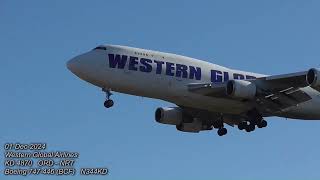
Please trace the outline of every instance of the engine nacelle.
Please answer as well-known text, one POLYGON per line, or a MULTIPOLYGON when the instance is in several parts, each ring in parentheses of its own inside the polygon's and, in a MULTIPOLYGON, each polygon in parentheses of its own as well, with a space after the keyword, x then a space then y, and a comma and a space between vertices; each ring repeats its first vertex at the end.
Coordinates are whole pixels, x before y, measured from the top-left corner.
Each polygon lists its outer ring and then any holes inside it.
POLYGON ((176 125, 176 129, 180 131, 185 132, 197 133, 201 131, 202 130, 201 128, 201 124, 197 123, 183 123, 179 125, 176 125))
POLYGON ((320 71, 317 69, 314 68, 310 69, 307 73, 306 80, 308 84, 312 87, 316 87, 320 86, 320 71))
POLYGON ((256 89, 257 89, 255 84, 251 82, 243 80, 229 80, 227 83, 226 90, 226 94, 230 96, 235 98, 248 99, 253 99, 256 95, 256 89))
POLYGON ((200 119, 196 118, 192 123, 181 123, 180 125, 176 125, 176 129, 183 132, 188 132, 197 133, 201 131, 207 130, 211 130, 213 129, 212 122, 208 122, 208 123, 200 119))
POLYGON ((176 107, 164 107, 166 108, 160 107, 155 112, 155 118, 157 122, 165 124, 178 125, 182 123, 183 119, 183 113, 181 109, 182 108, 176 107))

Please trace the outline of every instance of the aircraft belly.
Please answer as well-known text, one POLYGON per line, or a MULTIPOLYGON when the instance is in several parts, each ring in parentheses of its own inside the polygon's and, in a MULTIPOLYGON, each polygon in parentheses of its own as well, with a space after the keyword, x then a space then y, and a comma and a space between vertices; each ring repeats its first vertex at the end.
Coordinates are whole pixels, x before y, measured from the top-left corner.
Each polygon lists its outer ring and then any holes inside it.
POLYGON ((184 81, 178 82, 174 79, 166 78, 162 76, 156 75, 152 75, 146 76, 144 74, 137 72, 125 72, 124 70, 112 69, 108 69, 103 76, 104 81, 106 87, 110 88, 114 91, 127 94, 147 97, 151 98, 160 99, 174 103, 181 106, 191 107, 216 112, 226 113, 237 114, 241 113, 247 110, 249 106, 242 102, 227 99, 204 96, 188 92, 184 81))
POLYGON ((237 101, 227 99, 211 97, 204 96, 198 95, 190 95, 186 96, 180 96, 170 97, 172 98, 174 102, 172 102, 181 106, 191 107, 194 108, 207 110, 213 112, 221 113, 236 114, 240 114, 245 112, 251 108, 249 104, 237 101))

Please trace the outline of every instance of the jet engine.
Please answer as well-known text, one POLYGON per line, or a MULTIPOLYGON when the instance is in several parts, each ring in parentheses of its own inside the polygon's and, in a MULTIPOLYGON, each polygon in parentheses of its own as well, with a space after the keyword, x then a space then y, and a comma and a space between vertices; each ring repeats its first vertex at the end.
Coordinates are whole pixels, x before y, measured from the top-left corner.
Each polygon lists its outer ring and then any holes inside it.
POLYGON ((155 112, 155 118, 157 122, 165 124, 177 125, 181 124, 183 120, 183 116, 182 109, 178 107, 159 107, 161 108, 157 108, 157 109, 155 112))
POLYGON ((196 119, 191 123, 181 123, 180 125, 176 125, 176 129, 180 131, 185 132, 197 133, 204 130, 211 130, 213 129, 212 124, 207 124, 203 121, 200 119, 196 119))
POLYGON ((257 89, 255 84, 251 82, 243 80, 229 80, 227 83, 226 90, 226 94, 230 96, 235 98, 248 99, 252 99, 255 97, 256 93, 256 89, 257 89))
POLYGON ((185 132, 192 132, 196 133, 203 130, 212 130, 212 121, 206 120, 202 118, 194 118, 191 114, 184 112, 183 111, 180 107, 159 107, 155 112, 155 118, 157 122, 164 124, 176 125, 177 130, 185 132))
POLYGON ((183 132, 188 132, 197 133, 202 130, 202 126, 201 122, 194 122, 192 123, 183 123, 179 125, 176 126, 176 129, 183 132))
POLYGON ((317 69, 314 68, 310 69, 307 73, 306 80, 308 84, 312 87, 316 87, 320 86, 320 71, 317 69))

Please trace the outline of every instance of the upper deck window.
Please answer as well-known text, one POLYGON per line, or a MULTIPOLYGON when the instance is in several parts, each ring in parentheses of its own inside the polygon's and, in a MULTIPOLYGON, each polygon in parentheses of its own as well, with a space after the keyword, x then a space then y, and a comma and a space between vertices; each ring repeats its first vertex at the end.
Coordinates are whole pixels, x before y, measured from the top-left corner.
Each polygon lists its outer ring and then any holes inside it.
POLYGON ((97 47, 92 50, 98 50, 96 49, 103 50, 107 50, 106 47, 102 46, 99 46, 97 47))

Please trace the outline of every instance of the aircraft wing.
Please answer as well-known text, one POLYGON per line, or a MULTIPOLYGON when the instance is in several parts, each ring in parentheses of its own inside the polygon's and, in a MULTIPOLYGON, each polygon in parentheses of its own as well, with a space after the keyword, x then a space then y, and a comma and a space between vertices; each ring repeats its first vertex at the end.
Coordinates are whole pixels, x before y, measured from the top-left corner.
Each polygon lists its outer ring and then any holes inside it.
POLYGON ((309 85, 306 79, 306 74, 307 76, 308 71, 304 71, 302 72, 292 73, 288 74, 276 75, 263 77, 255 79, 255 83, 261 88, 263 88, 266 90, 278 90, 290 88, 299 88, 309 86, 309 85))
POLYGON ((188 85, 188 90, 191 92, 204 95, 205 96, 210 96, 220 98, 226 98, 237 99, 243 101, 250 101, 256 104, 256 106, 262 112, 266 114, 272 113, 274 112, 283 111, 287 108, 294 106, 296 106, 300 103, 310 100, 312 98, 299 88, 309 86, 311 82, 308 82, 307 77, 309 71, 278 75, 262 77, 261 78, 246 80, 230 80, 226 82, 222 83, 194 83, 188 85), (236 88, 240 89, 238 94, 243 93, 249 92, 253 92, 252 88, 254 88, 254 96, 242 97, 236 97, 237 93, 232 95, 231 91, 236 88), (230 86, 229 87, 228 83, 236 83, 236 85, 230 86), (229 90, 227 89, 231 87, 234 89, 229 90))

